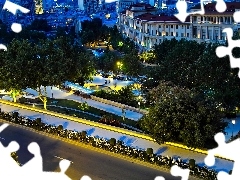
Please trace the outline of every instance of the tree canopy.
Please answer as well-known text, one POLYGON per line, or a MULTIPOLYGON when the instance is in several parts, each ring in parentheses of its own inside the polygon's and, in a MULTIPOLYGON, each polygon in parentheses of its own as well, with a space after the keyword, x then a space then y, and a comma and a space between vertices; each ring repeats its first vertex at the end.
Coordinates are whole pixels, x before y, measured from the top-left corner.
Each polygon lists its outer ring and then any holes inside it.
POLYGON ((150 92, 150 98, 153 104, 149 109, 148 114, 143 117, 140 121, 140 125, 145 131, 150 133, 155 140, 160 144, 168 141, 182 143, 188 146, 193 148, 200 147, 205 147, 210 144, 210 145, 214 142, 213 138, 215 134, 219 132, 223 132, 227 124, 223 121, 221 112, 216 107, 215 102, 201 94, 197 93, 190 89, 177 86, 170 82, 161 81, 159 85, 150 92))

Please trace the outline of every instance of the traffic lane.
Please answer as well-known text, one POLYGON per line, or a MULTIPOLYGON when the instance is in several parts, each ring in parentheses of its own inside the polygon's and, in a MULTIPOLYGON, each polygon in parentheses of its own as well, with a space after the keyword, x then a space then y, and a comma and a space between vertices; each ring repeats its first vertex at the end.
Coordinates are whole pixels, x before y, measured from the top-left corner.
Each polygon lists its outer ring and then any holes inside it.
POLYGON ((37 142, 40 146, 43 159, 43 171, 59 171, 59 162, 62 157, 71 161, 72 161, 70 166, 66 173, 70 178, 79 180, 83 175, 88 175, 94 180, 102 180, 100 179, 109 180, 129 180, 127 179, 134 180, 153 180, 157 176, 164 176, 166 180, 170 180, 181 179, 171 176, 169 173, 163 172, 127 161, 90 150, 83 148, 79 146, 73 145, 45 136, 17 127, 10 125, 0 135, 0 139, 3 145, 6 146, 12 141, 14 140, 18 142, 20 146, 18 153, 20 163, 24 164, 30 160, 34 156, 28 152, 27 147, 32 141, 37 142))

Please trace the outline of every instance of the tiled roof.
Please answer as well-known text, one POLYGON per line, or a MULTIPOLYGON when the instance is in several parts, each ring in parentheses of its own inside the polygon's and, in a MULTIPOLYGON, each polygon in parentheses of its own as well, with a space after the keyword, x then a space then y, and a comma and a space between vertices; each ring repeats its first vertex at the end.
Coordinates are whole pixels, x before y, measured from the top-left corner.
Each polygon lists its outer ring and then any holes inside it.
MULTIPOLYGON (((221 14, 228 15, 232 15, 235 11, 235 9, 240 9, 240 2, 226 2, 227 8, 227 10, 226 11, 222 13, 221 14)), ((217 11, 215 7, 216 5, 215 1, 214 3, 211 3, 207 4, 204 6, 205 10, 205 15, 211 15, 220 14, 218 11, 217 13, 217 11)), ((197 5, 191 9, 198 9, 202 8, 200 6, 200 4, 197 5)))
MULTIPOLYGON (((174 16, 164 16, 154 15, 150 13, 146 13, 135 17, 134 19, 144 20, 148 21, 152 21, 167 22, 176 22, 180 23, 179 19, 178 19, 174 16)), ((187 17, 186 21, 185 21, 186 23, 190 22, 190 17, 187 17)))

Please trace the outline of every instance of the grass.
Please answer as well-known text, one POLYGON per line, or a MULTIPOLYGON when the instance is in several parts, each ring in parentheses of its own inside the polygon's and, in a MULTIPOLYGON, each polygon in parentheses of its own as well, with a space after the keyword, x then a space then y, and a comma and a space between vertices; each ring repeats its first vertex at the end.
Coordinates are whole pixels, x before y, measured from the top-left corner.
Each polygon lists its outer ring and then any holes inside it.
MULTIPOLYGON (((52 111, 59 113, 68 115, 73 116, 80 118, 81 118, 97 122, 99 121, 99 118, 91 115, 76 111, 72 110, 68 110, 68 114, 66 111, 66 109, 57 107, 49 106, 48 105, 47 110, 52 111)), ((35 106, 40 108, 43 109, 43 105, 39 105, 41 106, 35 106)))
MULTIPOLYGON (((83 111, 87 112, 100 116, 104 115, 111 116, 122 123, 126 124, 133 127, 136 127, 136 121, 127 118, 126 117, 124 122, 122 117, 105 111, 89 106, 89 108, 83 111)), ((47 103, 47 105, 53 105, 52 101, 59 101, 56 103, 53 104, 55 105, 80 110, 78 107, 81 103, 73 101, 74 100, 60 99, 49 99, 47 103)), ((69 115, 77 114, 77 117, 86 119, 94 121, 98 121, 99 119, 98 117, 92 116, 88 114, 83 113, 74 111, 75 110, 69 110, 69 115)), ((47 109, 50 110, 61 113, 66 114, 66 110, 65 110, 61 108, 48 106, 47 109)))

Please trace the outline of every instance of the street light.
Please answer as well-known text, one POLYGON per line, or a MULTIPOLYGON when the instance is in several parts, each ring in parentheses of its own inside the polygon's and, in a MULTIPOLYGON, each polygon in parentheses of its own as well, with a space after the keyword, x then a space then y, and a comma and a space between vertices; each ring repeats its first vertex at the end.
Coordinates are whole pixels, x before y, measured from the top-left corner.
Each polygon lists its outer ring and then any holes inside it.
POLYGON ((232 132, 232 138, 233 136, 233 132, 234 126, 236 122, 235 120, 232 120, 233 127, 232 132))
POLYGON ((139 108, 139 120, 140 118, 140 103, 141 105, 140 101, 138 102, 139 108))
POLYGON ((125 118, 126 112, 124 108, 125 107, 122 107, 122 111, 123 121, 125 121, 125 118))
POLYGON ((121 62, 117 62, 118 71, 120 72, 121 69, 123 64, 121 62))

